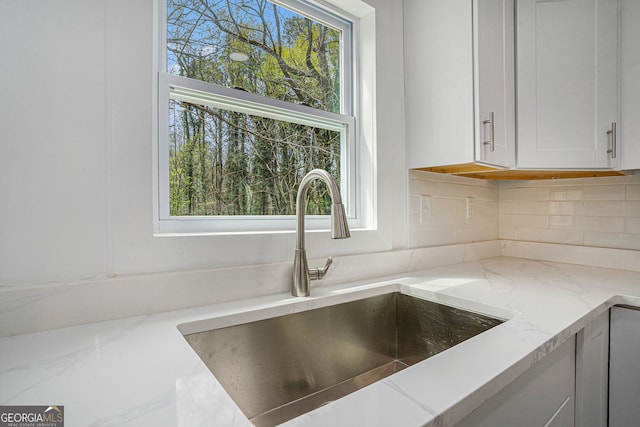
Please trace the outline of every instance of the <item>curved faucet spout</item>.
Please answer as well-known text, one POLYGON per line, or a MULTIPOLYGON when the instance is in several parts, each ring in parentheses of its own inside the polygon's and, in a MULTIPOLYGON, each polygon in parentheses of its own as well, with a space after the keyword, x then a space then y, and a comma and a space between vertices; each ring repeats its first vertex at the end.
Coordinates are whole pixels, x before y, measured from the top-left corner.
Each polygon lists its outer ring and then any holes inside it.
POLYGON ((310 271, 308 267, 305 249, 304 219, 306 207, 306 197, 309 185, 314 179, 320 179, 328 186, 332 202, 331 211, 331 238, 336 239, 342 239, 350 237, 345 210, 341 198, 339 188, 335 180, 327 171, 320 169, 314 169, 305 175, 300 184, 297 195, 296 216, 296 227, 297 241, 294 262, 292 290, 292 296, 307 296, 310 294, 309 281, 313 279, 322 279, 328 270, 331 263, 331 258, 327 259, 327 264, 322 268, 316 268, 310 271))

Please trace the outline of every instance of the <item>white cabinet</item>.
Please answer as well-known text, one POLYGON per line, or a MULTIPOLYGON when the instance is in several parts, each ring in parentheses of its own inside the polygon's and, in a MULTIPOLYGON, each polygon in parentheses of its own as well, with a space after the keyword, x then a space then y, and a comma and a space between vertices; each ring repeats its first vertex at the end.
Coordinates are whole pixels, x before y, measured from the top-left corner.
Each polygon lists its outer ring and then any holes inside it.
POLYGON ((622 145, 621 161, 623 170, 632 169, 640 169, 640 63, 640 0, 619 0, 622 4, 621 55, 621 100, 622 104, 620 133, 622 145))
POLYGON ((607 310, 589 323, 576 335, 576 388, 575 423, 576 427, 598 427, 607 426, 608 391, 609 347, 609 311, 607 310))
POLYGON ((640 418, 640 310, 620 307, 613 307, 611 310, 610 341, 609 403, 609 427, 624 427, 637 425, 640 418))
POLYGON ((404 0, 405 103, 407 138, 407 164, 409 168, 422 168, 476 163, 509 167, 514 166, 514 53, 513 0, 404 0))
POLYGON ((620 133, 615 128, 619 120, 618 65, 619 12, 617 0, 518 0, 516 13, 517 43, 517 164, 519 168, 580 168, 595 169, 619 168, 620 133))
POLYGON ((544 426, 567 427, 574 426, 575 367, 575 337, 573 337, 538 362, 531 368, 460 422, 457 427, 485 427, 505 426, 534 427, 544 426))

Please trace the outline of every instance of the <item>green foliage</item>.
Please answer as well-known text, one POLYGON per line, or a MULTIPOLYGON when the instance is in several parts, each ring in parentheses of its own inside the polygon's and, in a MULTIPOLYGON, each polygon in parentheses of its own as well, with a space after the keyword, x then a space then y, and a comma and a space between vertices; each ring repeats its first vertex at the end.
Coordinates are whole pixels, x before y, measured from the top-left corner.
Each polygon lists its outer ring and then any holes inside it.
MULTIPOLYGON (((295 198, 299 183, 306 172, 317 167, 325 169, 339 180, 340 170, 340 133, 198 105, 170 101, 170 212, 171 216, 192 215, 290 215, 295 213, 295 198)), ((263 0, 248 0, 241 2, 233 0, 168 0, 167 70, 175 74, 329 111, 339 111, 339 64, 340 36, 339 32, 263 0), (230 59, 231 52, 243 52, 249 56, 246 62, 237 62, 230 59)), ((319 186, 310 190, 307 212, 313 214, 330 214, 330 200, 324 187, 319 186)))

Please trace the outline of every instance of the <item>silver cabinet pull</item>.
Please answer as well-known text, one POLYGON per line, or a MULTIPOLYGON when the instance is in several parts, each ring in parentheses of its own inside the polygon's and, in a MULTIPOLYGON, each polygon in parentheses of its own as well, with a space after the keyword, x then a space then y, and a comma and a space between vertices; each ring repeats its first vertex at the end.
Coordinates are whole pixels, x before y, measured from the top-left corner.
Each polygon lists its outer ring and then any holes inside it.
POLYGON ((489 115, 489 119, 482 122, 483 126, 487 124, 491 125, 490 126, 490 139, 487 141, 483 141, 483 145, 489 145, 490 151, 494 152, 495 148, 494 129, 494 112, 490 112, 489 115))
POLYGON ((610 136, 611 144, 611 148, 607 150, 607 153, 610 153, 612 159, 615 159, 617 154, 616 145, 616 122, 612 122, 611 124, 611 128, 608 132, 607 130, 607 135, 610 136))

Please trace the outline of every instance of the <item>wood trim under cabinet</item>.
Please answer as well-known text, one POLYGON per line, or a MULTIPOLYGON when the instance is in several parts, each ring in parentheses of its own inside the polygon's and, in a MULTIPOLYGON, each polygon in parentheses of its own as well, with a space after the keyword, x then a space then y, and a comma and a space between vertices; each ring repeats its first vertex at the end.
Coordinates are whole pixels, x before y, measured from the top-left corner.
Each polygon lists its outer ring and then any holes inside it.
POLYGON ((461 164, 422 168, 415 168, 418 170, 431 172, 449 174, 473 178, 491 180, 536 180, 595 177, 620 176, 625 176, 625 172, 619 171, 597 170, 524 170, 502 169, 474 163, 461 164))

